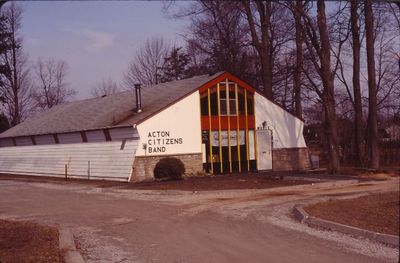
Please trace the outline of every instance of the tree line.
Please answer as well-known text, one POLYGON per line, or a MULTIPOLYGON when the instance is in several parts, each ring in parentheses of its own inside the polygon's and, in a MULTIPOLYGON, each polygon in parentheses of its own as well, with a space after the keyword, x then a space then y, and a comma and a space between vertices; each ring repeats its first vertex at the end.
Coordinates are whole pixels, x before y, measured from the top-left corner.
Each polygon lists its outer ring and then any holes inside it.
POLYGON ((0 101, 1 105, 0 118, 0 131, 16 125, 37 111, 50 108, 66 101, 75 95, 76 91, 68 87, 66 80, 66 75, 68 70, 68 66, 66 62, 62 60, 56 60, 52 58, 42 59, 33 62, 28 59, 28 55, 23 51, 23 38, 20 33, 22 14, 22 8, 14 2, 5 5, 6 1, 0 1, 0 101))
POLYGON ((133 60, 125 76, 127 83, 139 82, 149 85, 171 80, 190 77, 194 75, 214 73, 218 71, 228 71, 240 77, 262 92, 268 98, 276 102, 309 124, 320 123, 325 150, 328 154, 329 170, 334 173, 338 172, 342 163, 351 157, 352 164, 378 169, 379 165, 379 129, 386 123, 400 123, 400 3, 365 0, 331 2, 322 0, 312 1, 261 1, 257 0, 227 1, 198 0, 187 4, 182 4, 178 1, 165 1, 165 12, 175 19, 185 19, 190 22, 183 34, 185 44, 181 47, 167 47, 162 39, 149 39, 133 60))

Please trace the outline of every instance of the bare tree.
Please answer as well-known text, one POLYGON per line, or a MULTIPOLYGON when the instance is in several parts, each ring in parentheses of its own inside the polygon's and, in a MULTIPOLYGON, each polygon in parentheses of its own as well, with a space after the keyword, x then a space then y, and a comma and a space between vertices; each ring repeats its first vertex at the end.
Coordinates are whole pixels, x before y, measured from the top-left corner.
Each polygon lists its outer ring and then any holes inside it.
POLYGON ((369 167, 375 169, 379 168, 379 160, 378 137, 377 108, 377 94, 375 66, 374 49, 374 24, 372 8, 372 0, 364 0, 365 24, 366 36, 368 71, 368 82, 369 98, 367 134, 367 140, 369 160, 369 167))
POLYGON ((62 60, 57 61, 53 59, 44 60, 38 59, 34 67, 36 77, 35 88, 32 93, 32 97, 35 102, 36 106, 42 109, 52 108, 54 106, 65 102, 69 99, 76 95, 77 92, 75 90, 68 88, 68 84, 66 82, 66 77, 68 69, 68 66, 66 62, 62 60))
MULTIPOLYGON (((400 10, 394 11, 389 3, 376 3, 374 7, 374 18, 376 22, 374 24, 374 49, 376 65, 376 77, 377 81, 376 85, 377 99, 377 108, 378 114, 383 115, 384 112, 390 113, 394 116, 395 114, 400 112, 400 69, 397 64, 398 63, 400 36, 400 27, 396 26, 395 18, 400 16, 400 10)), ((386 116, 386 118, 390 118, 390 116, 386 116)))
POLYGON ((264 2, 262 1, 251 1, 247 0, 242 2, 243 4, 245 13, 248 21, 248 25, 251 33, 252 44, 256 49, 259 55, 261 62, 261 73, 264 91, 265 96, 270 99, 274 98, 273 97, 272 80, 272 70, 273 66, 272 55, 272 43, 270 34, 271 24, 271 7, 272 3, 269 1, 264 2), (257 26, 258 22, 255 17, 254 13, 258 13, 258 17, 260 30, 258 30, 257 26))
POLYGON ((19 33, 21 26, 22 10, 14 1, 9 5, 2 8, 2 14, 5 18, 5 24, 10 48, 3 53, 1 55, 2 64, 5 70, 5 73, 1 75, 1 84, 0 88, 4 103, 5 111, 10 123, 10 126, 14 126, 24 120, 29 113, 30 109, 30 99, 29 94, 31 86, 31 80, 28 67, 27 66, 27 56, 23 53, 22 46, 22 38, 19 33))
MULTIPOLYGON (((322 90, 318 89, 318 85, 314 85, 315 89, 314 89, 322 103, 324 111, 324 130, 327 142, 327 150, 329 154, 329 168, 332 173, 338 172, 340 168, 338 143, 337 126, 335 106, 334 78, 335 76, 334 71, 331 67, 331 43, 327 23, 325 8, 325 2, 322 0, 317 0, 317 19, 316 24, 307 12, 302 12, 303 21, 304 25, 303 30, 304 41, 306 44, 311 63, 312 63, 322 82, 322 90)), ((313 80, 306 71, 304 71, 310 81, 314 82, 313 80)))
POLYGON ((165 41, 161 38, 150 38, 145 43, 137 52, 134 59, 129 63, 128 68, 124 75, 124 83, 127 88, 133 88, 135 83, 140 83, 146 85, 155 85, 161 82, 161 69, 163 66, 165 57, 168 55, 169 48, 165 41))
POLYGON ((108 95, 113 94, 118 92, 119 90, 117 83, 111 78, 108 78, 108 80, 103 80, 100 84, 93 88, 91 94, 92 92, 93 97, 99 97, 108 95))

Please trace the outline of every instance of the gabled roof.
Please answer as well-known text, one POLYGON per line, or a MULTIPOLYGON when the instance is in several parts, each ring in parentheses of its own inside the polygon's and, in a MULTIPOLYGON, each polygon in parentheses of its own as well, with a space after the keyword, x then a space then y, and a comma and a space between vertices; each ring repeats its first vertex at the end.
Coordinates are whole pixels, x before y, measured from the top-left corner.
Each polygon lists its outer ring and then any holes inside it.
MULTIPOLYGON (((0 134, 0 138, 39 135, 71 132, 92 130, 116 127, 125 127, 140 123, 154 115, 197 90, 201 92, 226 79, 236 82, 242 87, 253 93, 256 92, 263 96, 265 96, 246 83, 228 72, 219 72, 213 75, 203 75, 181 80, 173 81, 152 86, 143 87, 141 91, 142 97, 142 112, 136 113, 136 100, 134 91, 124 91, 102 97, 70 102, 55 106, 11 128, 0 134)), ((285 111, 288 111, 275 102, 271 101, 285 111)), ((287 112, 295 117, 292 113, 287 112)))
POLYGON ((136 100, 134 91, 125 91, 102 97, 71 102, 55 106, 19 124, 0 134, 0 138, 71 132, 122 126, 132 126, 155 114, 169 105, 195 91, 201 86, 223 74, 224 73, 220 72, 213 75, 203 75, 181 80, 173 81, 152 86, 143 87, 141 91, 142 93, 142 112, 138 113, 135 112, 136 100))

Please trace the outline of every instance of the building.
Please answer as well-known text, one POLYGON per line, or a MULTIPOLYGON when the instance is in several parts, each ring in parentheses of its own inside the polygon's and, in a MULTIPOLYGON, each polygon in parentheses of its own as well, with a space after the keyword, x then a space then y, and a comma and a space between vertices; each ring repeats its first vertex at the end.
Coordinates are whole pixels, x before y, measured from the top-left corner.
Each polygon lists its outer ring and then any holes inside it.
POLYGON ((309 166, 308 152, 303 136, 303 122, 268 99, 240 79, 226 72, 211 75, 204 75, 142 88, 136 86, 135 91, 127 91, 92 99, 71 102, 56 106, 0 134, 0 173, 58 176, 62 176, 131 181, 139 181, 153 178, 153 170, 157 162, 165 156, 172 156, 183 160, 188 175, 231 173, 242 173, 250 171, 273 170, 303 170, 309 166))

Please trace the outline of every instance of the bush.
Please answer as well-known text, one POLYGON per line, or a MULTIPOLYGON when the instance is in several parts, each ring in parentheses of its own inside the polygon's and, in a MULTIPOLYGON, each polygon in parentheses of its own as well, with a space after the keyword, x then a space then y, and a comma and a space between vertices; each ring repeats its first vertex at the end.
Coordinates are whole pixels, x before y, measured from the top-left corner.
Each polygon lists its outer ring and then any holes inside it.
POLYGON ((171 157, 167 157, 162 159, 156 164, 156 165, 153 172, 154 172, 154 176, 156 179, 165 180, 180 180, 182 179, 182 175, 185 173, 185 169, 184 165, 182 161, 176 158, 171 157))

